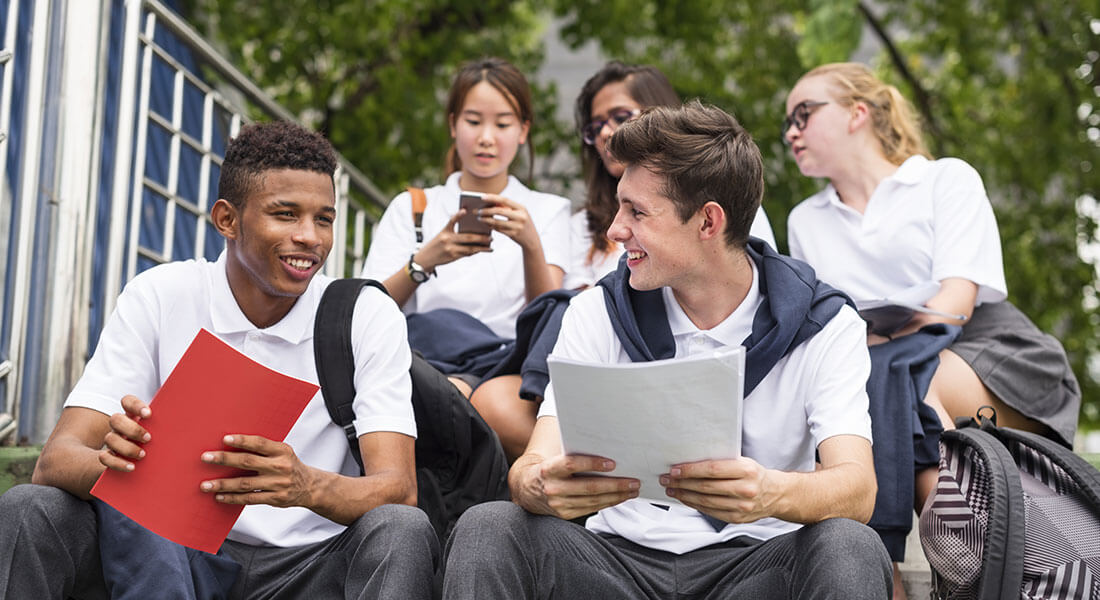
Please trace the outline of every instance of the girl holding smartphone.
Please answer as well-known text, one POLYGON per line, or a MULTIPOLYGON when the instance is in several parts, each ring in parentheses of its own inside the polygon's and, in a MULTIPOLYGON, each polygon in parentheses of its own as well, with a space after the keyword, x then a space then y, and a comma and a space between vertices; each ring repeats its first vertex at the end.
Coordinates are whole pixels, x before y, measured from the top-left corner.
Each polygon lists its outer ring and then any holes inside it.
MULTIPOLYGON (((455 309, 473 317, 502 339, 514 339, 516 317, 527 302, 546 291, 560 288, 568 261, 568 199, 531 190, 508 172, 518 152, 526 145, 529 168, 534 159, 529 140, 534 114, 528 81, 513 65, 499 58, 488 58, 465 64, 457 74, 450 89, 445 107, 449 132, 454 142, 446 157, 445 168, 450 174, 444 183, 423 190, 426 200, 418 232, 414 222, 412 193, 404 192, 393 199, 375 230, 362 276, 380 280, 407 315, 441 309, 455 309), (459 232, 458 222, 467 212, 459 207, 462 192, 479 192, 485 203, 477 216, 491 231, 487 233, 459 232)), ((495 384, 483 386, 470 399, 509 449, 510 423, 515 418, 533 420, 537 406, 514 395, 514 401, 495 384)), ((469 396, 484 373, 452 373, 452 381, 469 396)))

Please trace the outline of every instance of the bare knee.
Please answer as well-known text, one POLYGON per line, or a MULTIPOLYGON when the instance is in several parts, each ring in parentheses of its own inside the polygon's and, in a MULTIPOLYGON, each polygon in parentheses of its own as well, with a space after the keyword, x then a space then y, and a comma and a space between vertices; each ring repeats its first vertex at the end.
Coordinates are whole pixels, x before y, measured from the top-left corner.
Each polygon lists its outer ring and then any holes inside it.
POLYGON ((519 376, 509 375, 491 379, 483 383, 474 391, 471 402, 482 417, 496 433, 510 461, 514 461, 525 449, 534 427, 538 404, 518 397, 521 380, 519 376))
POLYGON ((970 366, 959 356, 949 350, 944 350, 939 355, 940 363, 932 379, 928 395, 941 403, 950 420, 948 424, 958 417, 973 417, 981 406, 998 402, 984 385, 970 366))
POLYGON ((460 378, 454 377, 449 376, 448 379, 462 394, 465 398, 471 398, 472 388, 467 382, 460 378))
POLYGON ((998 425, 1045 434, 1050 430, 1044 425, 1024 416, 1018 411, 1010 407, 994 395, 984 384, 967 362, 950 350, 944 350, 939 354, 940 364, 933 377, 928 395, 940 402, 952 421, 946 425, 953 429, 953 418, 964 417, 974 417, 982 406, 992 406, 996 412, 998 425))

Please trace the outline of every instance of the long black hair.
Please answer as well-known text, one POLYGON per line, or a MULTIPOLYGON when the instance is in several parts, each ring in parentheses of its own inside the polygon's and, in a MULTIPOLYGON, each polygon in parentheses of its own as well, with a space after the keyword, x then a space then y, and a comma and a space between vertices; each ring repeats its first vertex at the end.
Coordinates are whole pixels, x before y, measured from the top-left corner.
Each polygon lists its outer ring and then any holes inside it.
MULTIPOLYGON (((655 67, 647 65, 629 65, 619 61, 610 61, 599 71, 587 80, 575 103, 575 117, 578 135, 590 121, 593 98, 606 85, 617 82, 625 82, 628 93, 642 108, 654 106, 680 106, 680 98, 665 75, 655 67)), ((595 147, 582 142, 581 154, 583 171, 586 185, 586 198, 584 207, 588 216, 588 227, 593 242, 589 250, 589 259, 597 252, 608 252, 612 245, 605 235, 617 211, 616 190, 618 179, 608 173, 595 147)))

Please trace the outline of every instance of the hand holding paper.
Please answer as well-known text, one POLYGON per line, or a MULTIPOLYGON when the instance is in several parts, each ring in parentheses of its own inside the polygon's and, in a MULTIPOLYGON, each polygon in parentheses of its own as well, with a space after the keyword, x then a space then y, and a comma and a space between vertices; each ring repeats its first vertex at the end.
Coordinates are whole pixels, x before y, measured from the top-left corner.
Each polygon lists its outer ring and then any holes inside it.
POLYGON ((567 454, 582 454, 607 457, 617 462, 611 475, 636 478, 641 481, 640 497, 658 503, 677 502, 668 497, 657 479, 674 465, 690 462, 738 457, 741 449, 741 416, 744 369, 744 348, 739 347, 725 352, 641 363, 607 364, 589 364, 552 357, 548 359, 563 447, 567 454))
POLYGON ((767 469, 747 456, 732 459, 702 461, 672 466, 669 474, 660 476, 660 481, 669 495, 684 504, 726 522, 748 522, 774 515, 772 509, 764 504, 767 499, 764 480, 767 469))
MULTIPOLYGON (((515 478, 523 483, 518 493, 513 494, 513 499, 527 510, 535 514, 553 515, 568 520, 590 514, 637 496, 640 483, 638 479, 600 475, 616 468, 614 461, 602 457, 575 454, 550 456, 535 463, 523 464, 525 457, 516 462, 516 469, 521 472, 515 478)), ((536 425, 536 433, 533 438, 538 435, 539 425, 536 425)))
MULTIPOLYGON (((121 424, 115 430, 132 431, 126 419, 148 432, 150 438, 140 448, 146 454, 134 463, 133 472, 111 468, 104 472, 90 492, 151 531, 178 543, 208 552, 217 552, 244 506, 221 503, 200 489, 200 482, 225 479, 253 473, 239 468, 244 462, 233 465, 208 464, 199 460, 204 451, 235 450, 222 442, 225 435, 247 433, 282 441, 317 390, 317 385, 277 373, 249 359, 205 330, 201 330, 155 396, 147 413, 139 409, 140 422, 118 415, 111 418, 121 424)), ((128 455, 127 442, 120 437, 110 446, 119 460, 128 455)))
POLYGON ((152 413, 148 405, 135 396, 127 395, 122 398, 121 403, 125 413, 113 415, 109 421, 111 429, 105 436, 105 442, 107 449, 100 452, 99 459, 102 464, 110 469, 129 472, 135 469, 135 462, 142 459, 146 453, 140 445, 150 440, 150 434, 138 423, 143 419, 148 419, 152 413))
POLYGON ((252 476, 224 478, 205 481, 199 486, 202 491, 215 494, 216 501, 231 504, 265 504, 281 507, 306 505, 304 498, 316 487, 306 480, 308 472, 289 445, 259 436, 247 435, 231 435, 222 439, 226 446, 240 451, 219 451, 203 452, 201 459, 205 463, 227 467, 253 474, 252 476))

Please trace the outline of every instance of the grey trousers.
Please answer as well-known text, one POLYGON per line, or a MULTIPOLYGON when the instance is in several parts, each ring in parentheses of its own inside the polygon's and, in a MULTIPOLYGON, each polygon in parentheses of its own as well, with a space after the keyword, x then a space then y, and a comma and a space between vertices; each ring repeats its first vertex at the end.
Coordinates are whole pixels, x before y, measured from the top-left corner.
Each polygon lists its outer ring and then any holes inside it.
MULTIPOLYGON (((412 507, 386 504, 367 513, 339 535, 319 543, 293 548, 261 547, 226 541, 221 552, 243 565, 231 598, 263 598, 430 599, 433 574, 439 558, 438 540, 424 512, 412 507)), ((21 484, 0 497, 0 599, 107 599, 98 549, 96 517, 91 504, 53 487, 21 484)))
POLYGON ((891 565, 877 534, 864 525, 847 519, 831 519, 763 542, 741 538, 678 555, 637 545, 620 537, 595 534, 578 525, 553 517, 531 515, 513 503, 497 502, 471 507, 459 521, 447 545, 444 596, 445 600, 482 599, 674 599, 678 600, 731 598, 880 600, 891 597, 891 565))

